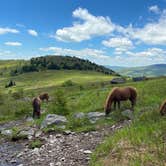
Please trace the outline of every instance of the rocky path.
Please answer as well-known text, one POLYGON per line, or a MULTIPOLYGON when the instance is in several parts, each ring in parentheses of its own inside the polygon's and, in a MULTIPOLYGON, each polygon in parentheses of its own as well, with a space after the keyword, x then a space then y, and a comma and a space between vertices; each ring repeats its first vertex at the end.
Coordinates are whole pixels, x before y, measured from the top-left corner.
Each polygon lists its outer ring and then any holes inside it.
POLYGON ((124 121, 112 126, 106 126, 95 131, 91 131, 86 133, 82 132, 82 133, 67 132, 63 134, 55 133, 45 135, 41 135, 40 138, 44 140, 44 144, 40 148, 30 149, 28 147, 27 140, 18 142, 8 142, 3 139, 0 144, 0 166, 39 166, 37 165, 44 166, 87 166, 89 163, 91 153, 95 150, 96 146, 102 142, 106 136, 113 134, 114 131, 130 123, 130 121, 124 121))

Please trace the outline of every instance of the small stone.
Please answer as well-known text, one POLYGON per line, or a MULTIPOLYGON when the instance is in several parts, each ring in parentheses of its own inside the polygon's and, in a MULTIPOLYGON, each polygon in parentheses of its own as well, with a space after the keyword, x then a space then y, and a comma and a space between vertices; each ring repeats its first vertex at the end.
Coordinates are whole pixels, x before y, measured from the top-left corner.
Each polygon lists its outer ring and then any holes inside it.
POLYGON ((128 109, 124 111, 121 113, 121 114, 128 119, 133 119, 134 118, 133 111, 132 111, 128 109))
POLYGON ((36 137, 37 137, 41 136, 42 132, 43 131, 40 130, 36 131, 35 136, 36 137))
POLYGON ((81 119, 85 117, 85 113, 81 112, 77 112, 79 113, 76 113, 72 116, 77 119, 81 119))
POLYGON ((54 163, 50 163, 49 166, 54 166, 54 163))
POLYGON ((61 162, 58 162, 54 165, 57 166, 61 166, 62 165, 61 162))
POLYGON ((71 134, 71 131, 69 130, 67 130, 63 132, 65 133, 63 134, 67 135, 71 134))
POLYGON ((85 149, 84 154, 90 154, 93 153, 89 150, 86 150, 85 149))

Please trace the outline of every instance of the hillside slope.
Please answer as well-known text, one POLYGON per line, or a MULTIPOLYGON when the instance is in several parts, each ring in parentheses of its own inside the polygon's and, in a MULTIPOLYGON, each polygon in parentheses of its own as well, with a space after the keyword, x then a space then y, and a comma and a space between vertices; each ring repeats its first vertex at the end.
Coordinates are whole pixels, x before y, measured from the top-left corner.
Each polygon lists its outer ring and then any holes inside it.
POLYGON ((139 67, 133 67, 129 68, 127 67, 120 67, 116 66, 118 67, 112 66, 114 67, 109 66, 109 68, 117 72, 122 75, 131 76, 145 76, 149 77, 164 76, 166 75, 166 64, 156 64, 154 65, 145 66, 139 67))
POLYGON ((116 73, 112 70, 100 65, 93 63, 88 60, 81 59, 76 57, 66 56, 60 56, 51 55, 47 56, 44 56, 30 59, 30 61, 26 64, 20 67, 18 67, 14 70, 12 71, 12 75, 20 74, 21 73, 38 71, 45 70, 81 70, 88 71, 86 70, 100 72, 106 74, 116 75, 116 73))

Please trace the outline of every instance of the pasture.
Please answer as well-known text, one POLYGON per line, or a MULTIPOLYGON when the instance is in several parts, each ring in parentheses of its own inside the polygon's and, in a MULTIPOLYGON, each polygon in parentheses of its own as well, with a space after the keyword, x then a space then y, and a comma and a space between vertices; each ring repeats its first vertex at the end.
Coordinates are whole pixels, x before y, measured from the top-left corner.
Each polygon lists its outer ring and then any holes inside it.
MULTIPOLYGON (((130 107, 130 102, 123 102, 120 110, 113 111, 110 115, 110 118, 98 121, 97 124, 91 124, 85 119, 81 121, 77 121, 71 116, 77 112, 86 112, 99 111, 103 112, 103 106, 109 92, 115 85, 111 85, 109 82, 112 76, 102 74, 94 72, 84 71, 45 71, 37 73, 30 73, 24 74, 10 78, 8 77, 1 78, 0 87, 1 90, 0 95, 0 123, 21 118, 32 115, 31 99, 35 96, 42 92, 48 92, 51 97, 51 101, 47 103, 45 101, 42 105, 42 108, 45 112, 40 119, 35 121, 37 125, 41 123, 47 113, 65 114, 69 121, 67 129, 79 132, 84 131, 94 130, 99 126, 115 124, 115 123, 125 119, 121 114, 122 111, 130 107), (10 79, 14 80, 16 83, 16 87, 12 87, 7 89, 4 88, 4 83, 10 79), (55 102, 57 99, 65 102, 60 105, 55 102), (70 79, 73 84, 63 84, 70 79)), ((110 166, 110 162, 114 165, 139 165, 163 165, 166 161, 165 154, 166 150, 165 139, 166 128, 165 117, 161 117, 158 111, 161 103, 166 98, 166 77, 137 82, 128 82, 124 84, 120 84, 117 86, 133 86, 137 88, 138 94, 138 98, 134 114, 135 117, 130 127, 126 127, 118 131, 113 135, 106 139, 106 140, 103 144, 99 145, 94 154, 92 154, 91 163, 92 166, 110 166)), ((44 130, 47 132, 49 128, 44 130)))

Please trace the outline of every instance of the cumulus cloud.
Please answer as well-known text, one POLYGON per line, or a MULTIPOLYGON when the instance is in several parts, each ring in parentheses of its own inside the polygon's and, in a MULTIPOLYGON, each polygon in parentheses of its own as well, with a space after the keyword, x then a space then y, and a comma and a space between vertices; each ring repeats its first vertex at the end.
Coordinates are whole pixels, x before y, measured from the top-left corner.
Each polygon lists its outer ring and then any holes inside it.
POLYGON ((40 48, 41 51, 51 51, 56 55, 62 55, 75 56, 81 58, 85 58, 85 59, 89 57, 102 58, 108 58, 108 56, 106 56, 104 51, 102 50, 93 49, 87 48, 79 50, 69 49, 57 47, 48 47, 44 48, 40 48))
POLYGON ((28 33, 33 36, 38 36, 38 35, 37 31, 33 30, 34 29, 30 29, 29 28, 28 33))
POLYGON ((59 40, 64 41, 80 42, 84 40, 88 40, 89 39, 93 36, 99 36, 103 35, 108 34, 114 31, 115 27, 115 26, 108 17, 99 16, 95 16, 90 13, 89 13, 87 9, 86 9, 79 8, 74 11, 73 12, 73 17, 80 19, 81 22, 80 22, 72 23, 74 24, 70 27, 65 27, 56 31, 55 38, 59 40))
POLYGON ((162 56, 166 56, 166 51, 160 48, 148 48, 146 51, 136 52, 137 53, 133 52, 129 52, 128 50, 127 54, 131 56, 144 57, 153 57, 158 58, 162 56))
POLYGON ((152 12, 156 14, 159 14, 160 12, 160 10, 158 6, 156 5, 152 5, 154 6, 151 6, 148 8, 150 12, 152 12))
POLYGON ((19 42, 6 42, 3 44, 10 46, 21 46, 23 44, 19 42))
POLYGON ((137 40, 146 44, 153 45, 166 45, 166 14, 166 10, 163 10, 162 13, 157 21, 150 23, 145 24, 145 26, 141 28, 136 28, 131 25, 130 25, 126 28, 119 28, 119 32, 120 32, 129 37, 132 39, 137 39, 137 40))
POLYGON ((9 33, 15 33, 15 34, 20 32, 16 29, 8 28, 7 27, 5 28, 0 27, 0 35, 6 34, 9 33))
POLYGON ((115 52, 116 54, 120 54, 128 50, 129 48, 130 50, 133 46, 133 45, 132 41, 125 37, 114 37, 116 38, 111 38, 108 40, 106 40, 102 41, 102 44, 107 47, 115 48, 115 52))

